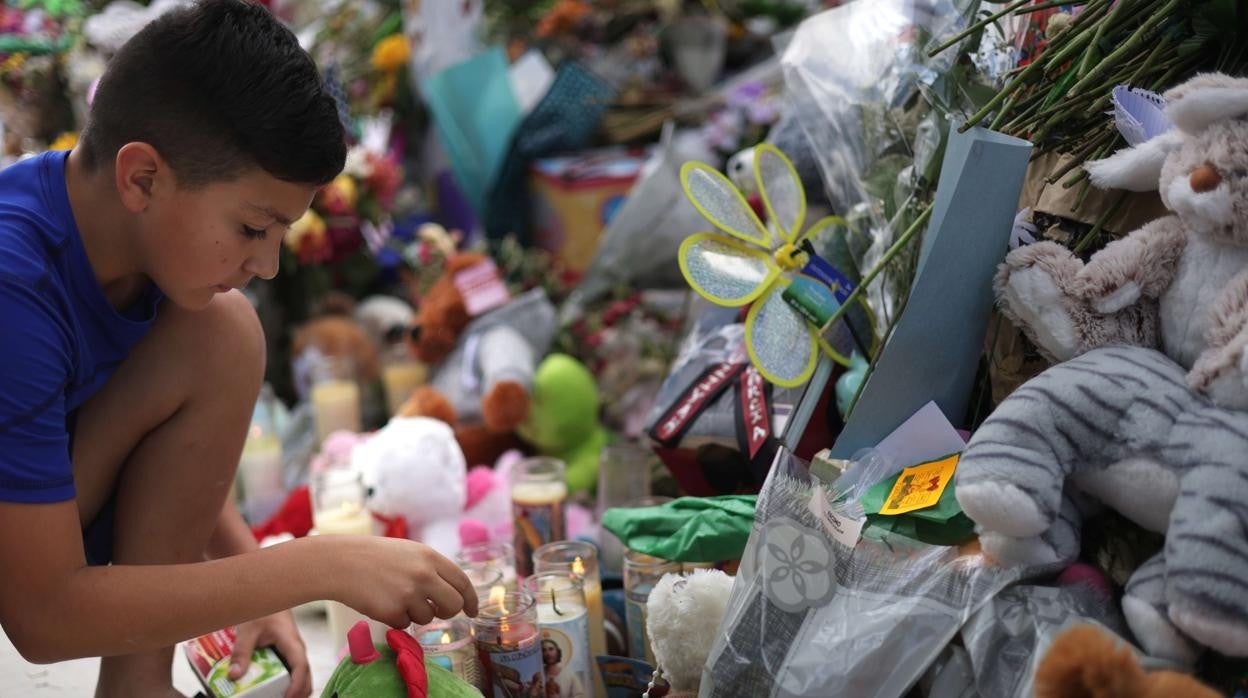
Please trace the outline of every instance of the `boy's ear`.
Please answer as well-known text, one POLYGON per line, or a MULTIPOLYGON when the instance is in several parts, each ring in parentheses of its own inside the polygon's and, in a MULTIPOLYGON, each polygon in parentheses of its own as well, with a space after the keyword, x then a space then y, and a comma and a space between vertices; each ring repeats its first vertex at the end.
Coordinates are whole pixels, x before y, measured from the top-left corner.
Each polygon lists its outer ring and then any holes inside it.
POLYGON ((132 141, 118 150, 115 160, 115 182, 123 203, 132 213, 139 213, 146 209, 162 180, 171 180, 172 173, 167 164, 151 144, 132 141))

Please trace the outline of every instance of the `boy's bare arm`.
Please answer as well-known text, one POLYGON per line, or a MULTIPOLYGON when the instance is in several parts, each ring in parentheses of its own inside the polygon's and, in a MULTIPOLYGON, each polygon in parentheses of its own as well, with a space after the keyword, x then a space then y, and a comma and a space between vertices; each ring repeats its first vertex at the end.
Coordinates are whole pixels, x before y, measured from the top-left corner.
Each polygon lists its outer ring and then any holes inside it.
POLYGON ((154 649, 316 599, 336 599, 396 628, 456 614, 461 608, 475 616, 477 598, 469 580, 455 565, 423 545, 411 541, 368 537, 331 536, 300 540, 219 560, 184 565, 87 567, 83 550, 76 506, 71 502, 35 505, 0 503, 0 610, 0 624, 24 657, 33 662, 53 662, 77 657, 127 654, 154 649))

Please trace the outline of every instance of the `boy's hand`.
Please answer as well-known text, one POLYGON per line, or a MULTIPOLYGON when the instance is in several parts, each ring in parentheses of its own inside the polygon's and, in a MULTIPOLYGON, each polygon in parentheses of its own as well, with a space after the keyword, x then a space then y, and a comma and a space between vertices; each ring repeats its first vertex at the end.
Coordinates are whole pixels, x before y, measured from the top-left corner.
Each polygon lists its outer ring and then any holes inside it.
POLYGON ((333 544, 344 546, 331 557, 342 566, 336 580, 340 589, 335 598, 365 615, 399 629, 405 628, 412 623, 423 625, 432 621, 434 617, 451 618, 462 610, 471 617, 477 614, 477 595, 468 577, 452 562, 424 544, 402 539, 375 537, 342 537, 333 544))
POLYGON ((283 698, 308 698, 312 690, 312 681, 304 643, 299 633, 292 612, 286 611, 238 625, 236 629, 236 641, 231 660, 230 678, 235 680, 242 677, 248 669, 254 650, 258 647, 274 645, 288 666, 291 676, 291 682, 283 698))

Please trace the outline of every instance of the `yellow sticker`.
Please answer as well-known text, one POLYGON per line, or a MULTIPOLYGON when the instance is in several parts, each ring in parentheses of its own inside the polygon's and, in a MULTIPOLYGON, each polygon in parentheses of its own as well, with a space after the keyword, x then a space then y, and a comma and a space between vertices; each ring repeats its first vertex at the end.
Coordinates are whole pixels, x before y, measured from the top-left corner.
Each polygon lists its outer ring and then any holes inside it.
POLYGON ((904 469, 898 478, 879 513, 883 515, 898 515, 936 505, 946 487, 953 477, 961 454, 955 454, 944 459, 904 469))

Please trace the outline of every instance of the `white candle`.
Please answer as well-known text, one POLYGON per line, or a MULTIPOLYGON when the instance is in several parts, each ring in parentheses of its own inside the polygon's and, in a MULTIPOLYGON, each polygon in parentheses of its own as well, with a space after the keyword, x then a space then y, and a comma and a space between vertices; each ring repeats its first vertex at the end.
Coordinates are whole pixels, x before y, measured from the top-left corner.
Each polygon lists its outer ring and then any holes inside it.
POLYGON ((311 396, 316 422, 319 441, 323 442, 328 435, 334 431, 341 430, 356 432, 362 431, 359 388, 355 381, 343 380, 330 380, 313 386, 311 396))
POLYGON ((553 683, 557 687, 560 698, 588 698, 591 690, 591 672, 594 666, 589 639, 589 615, 580 581, 570 576, 557 573, 541 573, 525 581, 536 600, 541 640, 541 653, 548 694, 553 683))
POLYGON ((403 361, 385 365, 382 377, 389 415, 395 415, 411 395, 415 389, 425 384, 428 370, 424 364, 414 361, 403 361))
POLYGON ((258 427, 254 426, 245 443, 238 468, 238 476, 243 492, 243 512, 248 521, 254 525, 264 522, 280 507, 286 496, 282 481, 282 444, 276 436, 262 433, 258 427))

